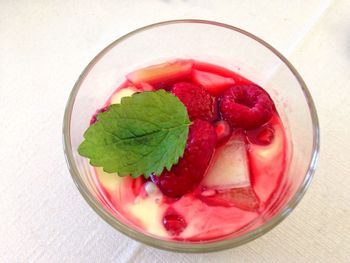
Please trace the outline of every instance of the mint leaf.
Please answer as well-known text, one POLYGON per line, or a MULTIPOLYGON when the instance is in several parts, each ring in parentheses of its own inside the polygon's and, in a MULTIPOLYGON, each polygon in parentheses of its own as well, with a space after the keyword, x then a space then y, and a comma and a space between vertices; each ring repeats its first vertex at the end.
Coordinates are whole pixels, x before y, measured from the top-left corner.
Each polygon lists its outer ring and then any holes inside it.
POLYGON ((184 151, 187 139, 190 122, 186 108, 177 97, 163 90, 133 94, 131 97, 123 97, 120 104, 114 104, 110 106, 107 112, 102 113, 97 116, 98 121, 87 129, 84 135, 85 140, 80 145, 78 149, 79 154, 90 159, 90 163, 94 166, 103 167, 103 170, 110 173, 115 172, 120 176, 132 175, 134 178, 143 175, 147 178, 153 173, 160 175, 164 168, 170 170, 173 164, 177 164, 179 157, 183 156, 184 151))

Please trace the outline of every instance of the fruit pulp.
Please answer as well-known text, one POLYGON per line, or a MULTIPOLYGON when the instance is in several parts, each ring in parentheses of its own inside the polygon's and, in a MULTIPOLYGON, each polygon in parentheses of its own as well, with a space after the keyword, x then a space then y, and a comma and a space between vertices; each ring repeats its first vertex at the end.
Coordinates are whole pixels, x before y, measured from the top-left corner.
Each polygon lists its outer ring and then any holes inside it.
MULTIPOLYGON (((175 240, 185 242, 205 242, 224 238, 243 230, 258 220, 271 203, 275 200, 288 163, 288 148, 285 130, 277 112, 274 107, 271 119, 258 128, 251 130, 246 130, 238 128, 229 129, 231 133, 222 142, 218 143, 202 181, 195 189, 178 198, 167 197, 149 180, 143 178, 119 177, 115 174, 110 174, 103 172, 102 168, 95 168, 95 181, 101 196, 101 203, 120 220, 131 227, 150 235, 169 240, 175 240)), ((122 97, 129 96, 136 92, 160 89, 170 90, 176 83, 187 82, 202 87, 216 99, 226 90, 233 85, 242 84, 252 84, 252 82, 236 73, 225 68, 211 64, 192 60, 177 60, 135 71, 126 76, 126 81, 119 87, 115 91, 101 110, 96 111, 96 115, 111 104, 119 103, 122 97)), ((219 125, 212 123, 221 134, 226 134, 224 130, 225 125, 218 120, 219 125)), ((96 116, 91 119, 96 122, 96 116)))

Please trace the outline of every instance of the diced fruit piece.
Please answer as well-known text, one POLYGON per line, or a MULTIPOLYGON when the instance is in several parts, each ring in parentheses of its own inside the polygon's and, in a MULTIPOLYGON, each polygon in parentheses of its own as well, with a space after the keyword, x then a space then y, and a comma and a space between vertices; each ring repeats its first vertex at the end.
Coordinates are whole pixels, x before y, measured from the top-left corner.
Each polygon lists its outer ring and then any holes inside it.
POLYGON ((178 236, 187 226, 187 224, 184 218, 172 208, 168 208, 163 218, 163 224, 168 233, 173 236, 178 236))
POLYGON ((212 156, 216 142, 216 135, 213 126, 208 122, 200 120, 195 120, 189 129, 189 133, 186 148, 183 156, 176 165, 174 165, 170 171, 164 170, 160 176, 152 175, 151 176, 152 181, 156 184, 163 194, 170 197, 180 197, 192 190, 200 183, 203 177, 212 156))
POLYGON ((231 78, 225 77, 215 74, 198 70, 193 70, 192 75, 192 81, 196 84, 201 86, 206 90, 212 95, 216 96, 220 94, 235 83, 235 81, 231 78))
POLYGON ((235 207, 245 210, 256 210, 259 206, 259 201, 257 197, 252 188, 248 187, 242 188, 234 188, 222 190, 217 190, 216 194, 210 196, 200 195, 199 198, 208 205, 211 206, 235 207))
POLYGON ((135 196, 136 196, 140 193, 142 188, 146 181, 144 177, 140 177, 136 178, 132 180, 132 185, 131 183, 132 190, 135 196))
POLYGON ((136 91, 131 88, 127 87, 126 87, 113 94, 113 95, 110 99, 110 104, 118 104, 120 103, 122 98, 125 97, 127 97, 133 95, 136 91))
MULTIPOLYGON (((273 130, 273 137, 269 144, 249 144, 248 156, 250 161, 251 182, 252 186, 262 203, 266 203, 271 198, 278 187, 283 176, 283 174, 286 169, 286 164, 287 160, 286 151, 287 143, 283 125, 277 114, 275 112, 267 126, 273 130)), ((252 139, 248 134, 248 140, 252 139)))
POLYGON ((200 86, 196 86, 190 83, 186 82, 181 82, 176 84, 172 87, 171 92, 180 99, 182 103, 186 106, 189 116, 191 120, 199 119, 207 121, 211 121, 216 118, 215 113, 215 109, 214 98, 201 87, 200 86))
POLYGON ((223 93, 220 99, 220 110, 222 118, 228 121, 230 125, 234 128, 238 128, 251 129, 257 128, 265 123, 271 119, 272 113, 274 108, 274 104, 265 90, 254 84, 249 84, 245 85, 236 85, 230 88, 223 93))
POLYGON ((194 61, 193 64, 193 70, 197 70, 207 72, 215 72, 216 75, 221 75, 219 76, 230 78, 234 80, 236 84, 248 84, 252 83, 252 82, 240 75, 238 73, 223 67, 217 65, 204 62, 200 61, 194 61))
POLYGON ((232 130, 230 126, 227 121, 221 120, 214 123, 215 130, 217 137, 217 144, 220 145, 224 144, 231 136, 232 132, 232 130))
POLYGON ((156 89, 151 85, 146 82, 141 82, 140 85, 141 91, 152 91, 156 89))
POLYGON ((252 130, 250 130, 246 132, 247 138, 252 144, 263 145, 267 145, 271 143, 273 141, 274 137, 274 131, 270 124, 265 124, 265 125, 256 129, 252 130))
POLYGON ((235 133, 237 134, 233 134, 229 141, 224 145, 216 150, 211 163, 203 180, 201 184, 205 189, 227 189, 235 187, 245 187, 250 185, 249 170, 246 147, 244 140, 244 135, 240 133, 235 133))
POLYGON ((104 106, 106 107, 103 107, 97 110, 93 116, 92 117, 90 121, 90 125, 91 125, 97 122, 97 115, 101 113, 106 112, 108 110, 109 106, 104 106))
POLYGON ((130 73, 125 77, 137 87, 140 88, 147 83, 152 86, 153 86, 159 83, 179 81, 187 78, 190 76, 192 69, 192 62, 188 60, 178 60, 174 61, 168 62, 161 64, 155 65, 140 69, 130 73))

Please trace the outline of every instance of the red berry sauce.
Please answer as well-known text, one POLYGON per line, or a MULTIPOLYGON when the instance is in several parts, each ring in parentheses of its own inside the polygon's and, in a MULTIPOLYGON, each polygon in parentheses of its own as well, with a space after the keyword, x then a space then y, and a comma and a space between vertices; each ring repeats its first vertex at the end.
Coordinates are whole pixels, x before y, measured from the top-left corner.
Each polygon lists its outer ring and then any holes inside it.
POLYGON ((288 163, 289 150, 285 130, 270 96, 263 88, 234 72, 228 69, 211 64, 192 60, 176 60, 134 71, 126 76, 127 80, 117 89, 102 109, 96 111, 91 120, 91 125, 98 121, 96 115, 107 110, 110 104, 120 101, 121 94, 161 89, 165 89, 179 98, 185 106, 192 122, 184 155, 170 171, 164 170, 160 176, 153 175, 147 180, 143 178, 119 177, 114 174, 107 174, 96 167, 96 187, 100 195, 102 204, 120 220, 146 233, 160 238, 188 242, 203 242, 220 239, 248 227, 253 222, 260 222, 259 217, 275 200, 288 163))

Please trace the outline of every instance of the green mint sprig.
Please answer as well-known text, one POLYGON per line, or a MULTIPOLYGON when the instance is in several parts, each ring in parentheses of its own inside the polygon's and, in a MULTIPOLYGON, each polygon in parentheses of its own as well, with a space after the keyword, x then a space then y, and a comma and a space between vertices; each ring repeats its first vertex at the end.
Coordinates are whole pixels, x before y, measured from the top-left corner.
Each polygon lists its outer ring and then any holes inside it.
POLYGON ((184 151, 187 139, 190 122, 186 108, 177 97, 163 90, 138 93, 122 99, 120 104, 112 104, 107 111, 96 116, 98 121, 87 129, 84 135, 85 140, 80 145, 78 149, 79 154, 90 159, 91 166, 103 167, 103 170, 110 173, 115 172, 120 176, 130 175, 135 178, 143 175, 147 178, 153 173, 159 176, 165 167, 169 171, 172 166, 177 163, 179 158, 183 156, 184 151))

